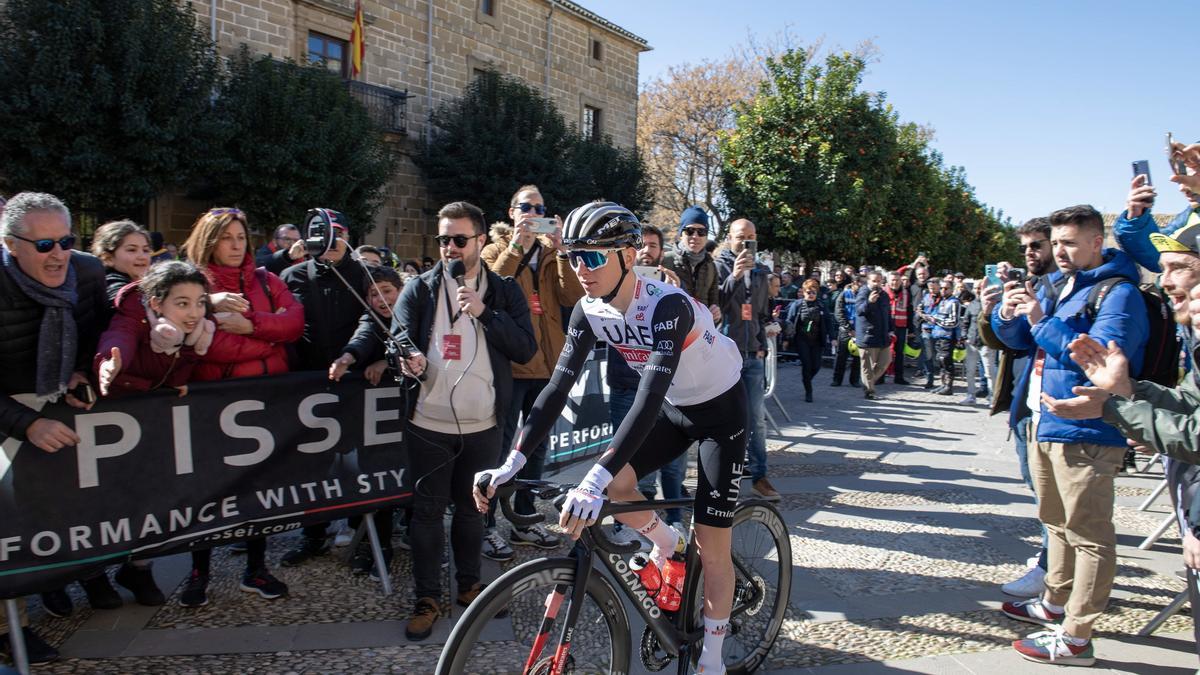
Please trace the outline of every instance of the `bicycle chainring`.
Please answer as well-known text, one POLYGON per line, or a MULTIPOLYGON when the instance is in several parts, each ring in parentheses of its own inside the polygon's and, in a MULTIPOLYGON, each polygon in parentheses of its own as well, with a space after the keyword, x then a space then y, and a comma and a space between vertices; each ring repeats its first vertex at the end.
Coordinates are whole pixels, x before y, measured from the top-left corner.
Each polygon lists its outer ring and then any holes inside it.
POLYGON ((656 672, 660 671, 667 667, 673 659, 663 651, 656 635, 649 627, 646 627, 642 635, 640 652, 642 663, 649 671, 656 672))

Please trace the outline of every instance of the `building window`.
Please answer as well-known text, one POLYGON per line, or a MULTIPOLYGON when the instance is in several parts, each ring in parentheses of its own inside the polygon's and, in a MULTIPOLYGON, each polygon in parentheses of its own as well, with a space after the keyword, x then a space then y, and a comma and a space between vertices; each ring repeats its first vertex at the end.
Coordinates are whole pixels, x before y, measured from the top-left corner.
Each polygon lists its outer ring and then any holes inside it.
POLYGON ((495 17, 496 13, 495 0, 480 0, 479 11, 483 14, 490 17, 495 17))
POLYGON ((310 63, 321 63, 329 70, 344 78, 348 78, 348 47, 346 41, 310 31, 308 39, 308 59, 310 63))
POLYGON ((592 140, 599 140, 601 137, 601 109, 587 105, 584 105, 583 109, 582 132, 585 139, 592 140))
POLYGON ((600 40, 592 39, 591 42, 591 58, 596 61, 603 61, 603 45, 600 40))

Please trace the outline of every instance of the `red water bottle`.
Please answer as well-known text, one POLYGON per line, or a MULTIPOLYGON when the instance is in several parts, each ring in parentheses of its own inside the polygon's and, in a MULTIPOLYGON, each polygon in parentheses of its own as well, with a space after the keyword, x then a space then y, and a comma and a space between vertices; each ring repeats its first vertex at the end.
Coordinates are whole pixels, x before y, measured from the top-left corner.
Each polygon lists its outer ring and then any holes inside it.
POLYGON ((659 594, 662 583, 662 576, 657 566, 653 564, 645 554, 637 553, 630 559, 629 568, 637 574, 649 597, 656 598, 659 594))
POLYGON ((666 562, 662 571, 662 580, 658 600, 659 607, 665 611, 677 611, 681 605, 682 595, 682 589, 685 577, 685 561, 681 554, 675 553, 666 562))

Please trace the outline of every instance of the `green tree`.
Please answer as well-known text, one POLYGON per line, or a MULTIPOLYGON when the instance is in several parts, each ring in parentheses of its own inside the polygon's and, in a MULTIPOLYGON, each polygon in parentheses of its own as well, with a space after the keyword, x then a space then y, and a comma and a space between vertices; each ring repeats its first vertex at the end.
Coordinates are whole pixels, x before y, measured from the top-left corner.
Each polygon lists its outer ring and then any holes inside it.
POLYGON ((226 201, 246 210, 252 222, 271 226, 285 222, 297 222, 309 208, 321 206, 338 210, 347 215, 351 232, 359 236, 373 229, 373 218, 384 198, 384 188, 395 169, 395 158, 381 130, 370 119, 364 107, 352 97, 342 80, 319 65, 302 65, 265 56, 254 56, 244 47, 229 63, 229 74, 216 107, 228 131, 219 167, 212 175, 213 187, 226 201))
POLYGON ((461 98, 441 105, 431 117, 436 128, 417 159, 434 202, 441 203, 465 199, 480 206, 489 220, 506 219, 510 198, 517 187, 531 183, 539 186, 551 212, 565 216, 573 208, 598 197, 618 202, 636 211, 648 205, 644 163, 632 151, 614 148, 610 138, 584 139, 575 127, 567 123, 551 101, 519 79, 490 71, 478 75, 461 98))
POLYGON ((887 232, 882 224, 889 197, 891 176, 897 153, 894 116, 881 95, 860 91, 865 61, 851 53, 830 54, 823 63, 812 63, 807 51, 794 49, 766 60, 767 78, 753 102, 740 110, 736 129, 725 137, 723 145, 725 191, 735 215, 747 216, 759 226, 759 236, 768 247, 796 251, 806 260, 835 259, 858 262, 875 256, 887 232))
POLYGON ((211 44, 196 30, 194 13, 175 0, 75 0, 71 2, 48 2, 44 0, 9 0, 0 7, 0 157, 0 187, 7 191, 38 190, 55 193, 75 209, 95 210, 103 217, 138 214, 148 201, 169 187, 181 184, 206 168, 204 161, 221 128, 209 104, 220 73, 211 44))

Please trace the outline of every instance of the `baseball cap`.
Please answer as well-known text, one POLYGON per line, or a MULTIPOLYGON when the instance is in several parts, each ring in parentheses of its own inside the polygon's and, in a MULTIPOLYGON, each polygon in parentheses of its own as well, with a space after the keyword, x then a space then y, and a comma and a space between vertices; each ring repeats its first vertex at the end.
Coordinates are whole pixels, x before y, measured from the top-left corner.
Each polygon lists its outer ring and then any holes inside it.
POLYGON ((1177 230, 1170 235, 1155 233, 1150 234, 1150 240, 1158 252, 1179 252, 1200 255, 1200 224, 1191 224, 1177 230))

